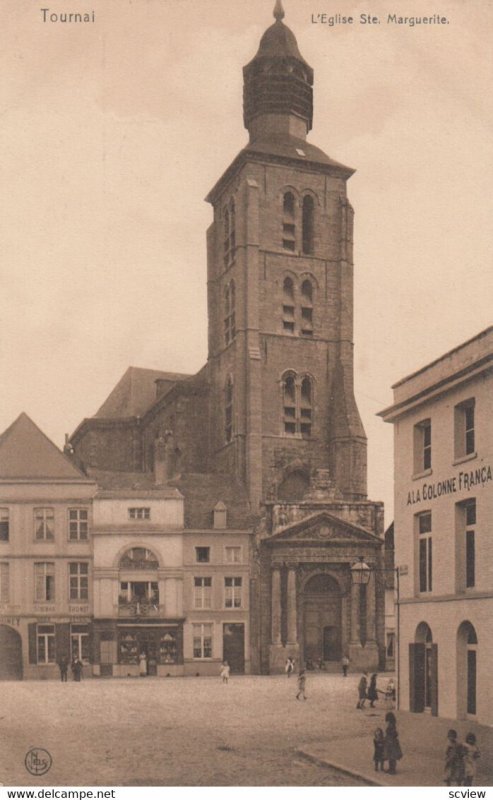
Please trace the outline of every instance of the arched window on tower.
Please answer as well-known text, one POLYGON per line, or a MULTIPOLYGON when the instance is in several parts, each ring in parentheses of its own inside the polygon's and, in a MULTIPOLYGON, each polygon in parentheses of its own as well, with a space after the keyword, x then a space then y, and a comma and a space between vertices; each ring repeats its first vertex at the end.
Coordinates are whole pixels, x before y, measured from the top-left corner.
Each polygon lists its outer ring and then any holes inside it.
POLYGON ((236 330, 235 303, 236 296, 235 291, 235 284, 232 279, 226 286, 224 290, 224 332, 225 344, 228 345, 235 338, 236 330))
POLYGON ((311 195, 305 195, 303 199, 302 208, 302 250, 303 254, 311 255, 314 251, 314 202, 311 195))
POLYGON ((224 208, 224 229, 223 234, 224 260, 224 264, 227 268, 233 261, 236 244, 235 223, 236 221, 235 210, 235 204, 233 199, 230 200, 229 207, 224 208))
POLYGON ((296 235, 295 212, 295 198, 292 192, 285 192, 283 199, 283 214, 282 237, 282 245, 284 249, 294 252, 296 247, 296 235))
POLYGON ((303 437, 311 437, 312 421, 312 387, 310 377, 304 377, 301 383, 300 421, 300 431, 303 437))
POLYGON ((301 288, 301 335, 310 337, 313 336, 313 288, 310 280, 307 279, 303 281, 301 288))
POLYGON ((312 432, 313 396, 312 380, 307 375, 301 378, 294 373, 290 372, 283 377, 282 384, 283 416, 283 423, 284 433, 290 435, 300 435, 304 438, 309 438, 312 432))
POLYGON ((284 432, 288 434, 295 434, 296 432, 296 383, 294 374, 289 374, 284 377, 282 390, 283 396, 283 408, 284 432))
POLYGON ((225 388, 225 397, 224 401, 225 405, 225 440, 228 444, 232 440, 233 432, 233 383, 230 375, 228 377, 225 388))
POLYGON ((283 284, 283 303, 282 310, 283 332, 294 333, 295 329, 295 311, 294 288, 293 280, 289 277, 285 277, 283 284))

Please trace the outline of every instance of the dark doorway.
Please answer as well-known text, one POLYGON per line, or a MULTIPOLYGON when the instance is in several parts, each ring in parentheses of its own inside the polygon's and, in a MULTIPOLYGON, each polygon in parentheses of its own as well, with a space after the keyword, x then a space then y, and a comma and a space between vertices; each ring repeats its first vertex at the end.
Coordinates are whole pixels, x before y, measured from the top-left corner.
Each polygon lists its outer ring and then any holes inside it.
POLYGON ((340 632, 340 629, 335 626, 325 626, 323 633, 323 657, 324 661, 339 661, 341 657, 340 632))
POLYGON ((476 650, 468 649, 467 654, 467 713, 476 715, 476 650))
POLYGON ((23 676, 22 659, 22 643, 20 634, 16 631, 8 626, 0 624, 0 680, 21 680, 23 676))
POLYGON ((243 674, 245 670, 244 628, 244 623, 231 623, 229 624, 223 624, 223 660, 228 661, 232 673, 243 674))

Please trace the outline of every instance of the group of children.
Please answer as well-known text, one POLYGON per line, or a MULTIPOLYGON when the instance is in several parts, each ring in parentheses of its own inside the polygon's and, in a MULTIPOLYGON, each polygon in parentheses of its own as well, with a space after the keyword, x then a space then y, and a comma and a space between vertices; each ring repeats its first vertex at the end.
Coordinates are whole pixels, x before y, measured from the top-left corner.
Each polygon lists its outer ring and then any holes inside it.
POLYGON ((385 733, 380 727, 375 730, 373 742, 374 744, 374 756, 373 758, 376 772, 379 770, 384 771, 384 767, 385 761, 388 761, 388 769, 386 771, 390 774, 396 774, 396 767, 397 761, 401 759, 403 754, 400 745, 397 727, 396 718, 393 712, 388 712, 385 717, 387 725, 385 733))
POLYGON ((466 735, 464 744, 458 741, 458 735, 456 730, 450 729, 447 735, 447 745, 445 755, 445 760, 444 781, 447 786, 472 786, 476 773, 476 763, 480 756, 480 752, 477 746, 475 734, 470 732, 466 735))

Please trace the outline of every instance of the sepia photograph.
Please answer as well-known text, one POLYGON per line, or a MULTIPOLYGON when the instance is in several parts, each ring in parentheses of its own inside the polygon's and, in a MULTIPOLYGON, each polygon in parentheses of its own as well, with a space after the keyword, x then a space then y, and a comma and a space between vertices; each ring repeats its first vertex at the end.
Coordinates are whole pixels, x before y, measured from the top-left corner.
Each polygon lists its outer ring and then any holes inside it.
POLYGON ((55 0, 48 8, 31 0, 3 0, 1 7, 1 153, 0 488, 0 786, 44 789, 32 797, 133 797, 161 787, 330 787, 338 796, 372 787, 424 787, 428 797, 487 797, 464 787, 493 787, 493 425, 493 98, 493 0, 376 0, 370 5, 356 0, 55 0), (49 794, 51 787, 95 787, 93 794, 49 794))

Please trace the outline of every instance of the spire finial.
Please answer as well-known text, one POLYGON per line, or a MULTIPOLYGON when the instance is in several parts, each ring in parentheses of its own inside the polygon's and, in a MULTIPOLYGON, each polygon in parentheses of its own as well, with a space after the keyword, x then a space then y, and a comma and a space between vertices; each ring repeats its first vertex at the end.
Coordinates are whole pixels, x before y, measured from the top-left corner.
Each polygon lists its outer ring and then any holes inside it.
POLYGON ((285 14, 282 4, 282 0, 276 0, 276 1, 273 14, 274 18, 278 21, 282 20, 284 18, 285 14))

